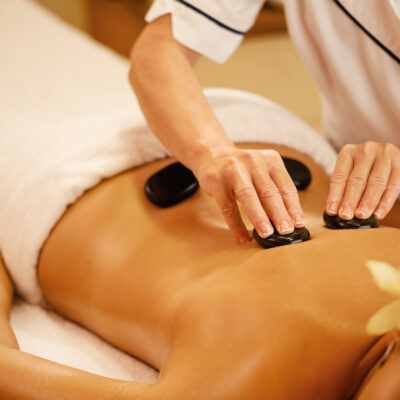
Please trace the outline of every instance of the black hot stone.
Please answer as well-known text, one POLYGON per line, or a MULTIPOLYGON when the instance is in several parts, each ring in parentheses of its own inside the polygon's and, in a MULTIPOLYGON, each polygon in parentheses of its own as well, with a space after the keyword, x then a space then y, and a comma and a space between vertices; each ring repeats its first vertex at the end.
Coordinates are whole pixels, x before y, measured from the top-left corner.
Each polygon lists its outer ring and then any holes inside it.
POLYGON ((350 220, 345 220, 341 219, 338 215, 331 216, 324 212, 323 217, 327 227, 331 229, 358 229, 377 228, 379 225, 379 223, 373 215, 369 218, 363 219, 354 218, 350 220))
POLYGON ((145 193, 150 202, 158 206, 163 208, 172 206, 186 199, 194 194, 198 190, 199 186, 198 182, 194 175, 190 170, 180 163, 176 162, 167 166, 151 176, 146 182, 145 187, 145 193))
POLYGON ((265 238, 260 237, 255 229, 253 231, 253 236, 259 245, 264 248, 271 248, 286 245, 299 243, 304 242, 310 240, 310 235, 309 231, 305 228, 296 228, 292 234, 282 235, 275 231, 275 233, 269 237, 265 238))
POLYGON ((299 161, 291 158, 286 157, 282 157, 284 164, 298 191, 304 190, 310 185, 312 178, 311 173, 309 169, 306 165, 299 161))

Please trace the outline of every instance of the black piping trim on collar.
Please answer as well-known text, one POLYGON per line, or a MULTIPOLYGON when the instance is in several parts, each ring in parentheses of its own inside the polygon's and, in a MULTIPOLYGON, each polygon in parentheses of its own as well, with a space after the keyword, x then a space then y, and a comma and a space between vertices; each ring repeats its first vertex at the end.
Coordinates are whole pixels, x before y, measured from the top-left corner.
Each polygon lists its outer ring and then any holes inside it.
POLYGON ((237 30, 225 24, 206 13, 200 9, 187 2, 184 0, 175 0, 177 1, 183 5, 203 16, 211 21, 220 27, 225 29, 233 33, 240 35, 244 35, 246 33, 245 32, 237 30))
POLYGON ((366 29, 349 11, 343 6, 339 0, 333 0, 334 3, 352 20, 367 36, 371 39, 384 51, 391 57, 399 64, 400 64, 400 58, 395 54, 381 42, 366 29))

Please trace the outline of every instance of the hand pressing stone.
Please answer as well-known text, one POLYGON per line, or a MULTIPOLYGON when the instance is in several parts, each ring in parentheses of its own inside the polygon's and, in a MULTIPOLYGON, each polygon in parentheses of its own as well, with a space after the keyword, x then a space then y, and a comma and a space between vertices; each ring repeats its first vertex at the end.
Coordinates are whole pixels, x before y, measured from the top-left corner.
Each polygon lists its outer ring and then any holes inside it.
POLYGON ((324 212, 323 217, 327 227, 331 229, 359 229, 376 228, 380 225, 373 215, 369 218, 363 219, 354 218, 350 220, 346 220, 340 219, 338 215, 331 216, 324 212))
POLYGON ((264 248, 271 248, 286 245, 299 243, 304 242, 310 240, 310 234, 308 230, 304 228, 298 228, 294 230, 291 234, 282 235, 275 231, 275 233, 267 238, 263 238, 259 236, 254 228, 253 236, 259 245, 264 248))

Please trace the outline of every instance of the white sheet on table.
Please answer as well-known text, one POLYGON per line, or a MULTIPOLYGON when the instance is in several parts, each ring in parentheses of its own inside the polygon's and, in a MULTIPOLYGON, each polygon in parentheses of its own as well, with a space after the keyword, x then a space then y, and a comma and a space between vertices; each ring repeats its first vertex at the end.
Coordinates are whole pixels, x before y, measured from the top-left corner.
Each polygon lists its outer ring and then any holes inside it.
POLYGON ((15 300, 11 315, 11 323, 18 340, 21 350, 49 360, 80 369, 96 374, 116 379, 154 383, 158 380, 158 371, 129 355, 122 352, 92 333, 52 312, 46 311, 41 307, 28 304, 20 300, 15 300))

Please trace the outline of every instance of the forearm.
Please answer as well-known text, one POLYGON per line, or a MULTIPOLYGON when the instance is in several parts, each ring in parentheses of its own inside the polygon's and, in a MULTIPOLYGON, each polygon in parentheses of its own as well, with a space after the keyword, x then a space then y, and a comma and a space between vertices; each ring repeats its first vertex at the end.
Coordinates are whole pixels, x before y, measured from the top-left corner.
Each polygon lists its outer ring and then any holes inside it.
POLYGON ((153 399, 151 389, 153 385, 142 383, 132 383, 105 378, 44 360, 0 344, 0 398, 11 400, 73 400, 97 400, 101 399, 114 400, 128 399, 137 400, 153 399))
POLYGON ((189 167, 193 167, 194 160, 198 160, 203 155, 215 149, 227 146, 233 146, 231 140, 227 137, 215 116, 204 95, 201 87, 194 73, 193 68, 197 58, 194 52, 191 52, 172 38, 169 19, 163 17, 165 20, 157 21, 142 34, 132 50, 130 80, 149 125, 152 130, 169 150, 181 161, 189 167))

